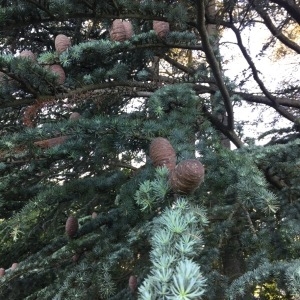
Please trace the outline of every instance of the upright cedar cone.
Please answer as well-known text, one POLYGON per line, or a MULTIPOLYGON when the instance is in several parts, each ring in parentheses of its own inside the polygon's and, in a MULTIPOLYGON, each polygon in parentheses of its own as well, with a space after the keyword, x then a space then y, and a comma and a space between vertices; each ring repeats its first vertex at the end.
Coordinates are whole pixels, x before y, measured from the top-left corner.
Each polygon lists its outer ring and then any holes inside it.
POLYGON ((111 40, 116 41, 122 42, 126 40, 131 38, 133 34, 133 30, 131 22, 127 21, 123 21, 122 19, 117 19, 113 21, 112 26, 110 32, 110 36, 111 40))
POLYGON ((194 159, 186 159, 188 160, 181 161, 176 167, 170 175, 170 183, 172 188, 174 192, 182 194, 189 194, 195 191, 199 186, 202 182, 204 178, 204 173, 205 171, 203 165, 198 160, 194 159))
POLYGON ((36 61, 36 57, 32 51, 28 50, 23 50, 22 52, 21 50, 20 57, 22 57, 27 58, 33 60, 31 61, 36 61))
POLYGON ((128 285, 131 292, 131 293, 135 293, 137 286, 137 277, 135 275, 131 275, 129 278, 129 282, 128 285))
POLYGON ((150 145, 149 154, 154 166, 157 167, 166 166, 170 172, 175 168, 176 164, 176 155, 175 151, 170 143, 167 139, 160 137, 156 137, 158 138, 153 139, 150 145))
POLYGON ((0 268, 0 277, 3 277, 5 274, 5 269, 4 268, 0 268))
POLYGON ((81 118, 81 116, 78 112, 74 112, 70 114, 72 115, 69 116, 69 120, 74 121, 75 121, 81 118))
POLYGON ((69 216, 66 222, 65 227, 66 234, 71 238, 75 237, 76 233, 77 234, 79 226, 77 218, 73 216, 69 216))
POLYGON ((75 263, 77 263, 80 257, 80 254, 78 253, 74 254, 72 257, 72 261, 75 263))
POLYGON ((18 266, 18 263, 13 263, 10 269, 11 269, 11 271, 15 270, 18 266))
POLYGON ((54 73, 58 75, 58 82, 61 86, 65 81, 66 76, 64 71, 62 67, 60 65, 56 64, 50 66, 50 70, 54 73))
POLYGON ((55 41, 55 48, 57 53, 60 54, 65 51, 71 46, 71 42, 70 38, 63 34, 60 34, 56 36, 55 41))
POLYGON ((168 34, 170 30, 169 25, 169 23, 164 21, 160 21, 154 20, 153 23, 153 29, 160 38, 165 38, 167 34, 168 34))

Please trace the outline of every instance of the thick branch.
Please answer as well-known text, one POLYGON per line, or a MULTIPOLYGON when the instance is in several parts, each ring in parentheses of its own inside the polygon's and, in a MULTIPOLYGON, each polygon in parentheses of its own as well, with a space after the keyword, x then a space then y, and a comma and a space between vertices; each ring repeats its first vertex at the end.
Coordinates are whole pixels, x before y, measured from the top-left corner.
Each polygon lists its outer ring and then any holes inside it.
POLYGON ((203 48, 205 52, 207 60, 210 66, 215 79, 218 86, 221 94, 223 98, 225 109, 227 113, 228 121, 228 128, 230 131, 233 130, 234 126, 233 109, 229 93, 224 82, 222 74, 220 69, 219 64, 215 56, 211 45, 209 39, 206 28, 205 19, 205 1, 197 1, 198 10, 197 17, 197 28, 200 34, 203 48))
POLYGON ((270 0, 270 2, 272 2, 279 5, 279 6, 284 8, 290 15, 294 20, 300 24, 300 8, 299 3, 297 3, 293 0, 270 0))
MULTIPOLYGON (((41 95, 37 97, 32 98, 28 98, 17 100, 10 102, 5 102, 0 105, 0 109, 11 107, 15 107, 26 106, 32 104, 37 102, 35 101, 46 102, 50 102, 54 100, 59 100, 69 98, 81 98, 87 93, 99 94, 101 89, 102 90, 120 87, 131 87, 130 92, 131 90, 132 95, 137 95, 137 91, 140 90, 146 91, 144 90, 152 91, 158 88, 157 84, 148 83, 132 81, 112 81, 110 82, 106 82, 98 84, 89 85, 70 91, 66 93, 58 93, 55 95, 41 95)), ((129 92, 129 90, 126 91, 129 92)))
MULTIPOLYGON (((258 103, 265 104, 271 107, 273 107, 273 103, 270 100, 270 99, 264 96, 250 94, 238 92, 239 93, 235 93, 240 96, 242 99, 252 103, 258 103)), ((282 98, 276 97, 276 101, 279 105, 288 107, 289 108, 300 108, 300 101, 296 100, 293 100, 289 98, 282 98)))
POLYGON ((258 6, 254 6, 256 10, 262 18, 263 19, 265 24, 273 35, 280 41, 285 45, 299 54, 300 54, 300 46, 296 43, 292 41, 283 34, 281 30, 280 29, 279 31, 273 23, 267 12, 260 6, 262 5, 256 5, 258 6))
POLYGON ((293 122, 296 122, 297 118, 294 116, 281 106, 279 104, 277 101, 276 97, 273 96, 268 90, 265 86, 263 82, 260 78, 258 74, 258 70, 257 70, 255 65, 243 44, 241 36, 239 31, 232 23, 230 27, 232 29, 236 36, 238 45, 243 55, 246 60, 252 71, 253 77, 255 81, 256 81, 264 95, 272 102, 272 107, 280 114, 289 120, 293 122))
POLYGON ((205 115, 215 128, 225 135, 232 143, 234 143, 237 148, 240 148, 244 146, 243 142, 241 140, 236 134, 233 130, 229 130, 227 126, 222 123, 219 119, 211 114, 205 106, 203 106, 202 110, 205 115))
POLYGON ((180 70, 190 75, 193 75, 195 72, 195 70, 191 68, 185 66, 179 63, 178 61, 171 58, 167 55, 163 54, 165 55, 162 55, 162 58, 166 61, 180 70))

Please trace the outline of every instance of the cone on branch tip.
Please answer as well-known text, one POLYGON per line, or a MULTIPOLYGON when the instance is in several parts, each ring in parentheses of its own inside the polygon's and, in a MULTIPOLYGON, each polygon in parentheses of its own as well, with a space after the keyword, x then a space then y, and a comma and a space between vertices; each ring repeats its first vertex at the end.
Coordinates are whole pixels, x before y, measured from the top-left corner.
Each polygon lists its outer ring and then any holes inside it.
POLYGON ((4 268, 0 268, 0 277, 3 277, 5 274, 5 269, 4 268))
POLYGON ((81 118, 81 117, 80 113, 76 112, 72 112, 74 113, 71 113, 70 117, 69 115, 69 120, 72 121, 76 121, 81 118))
POLYGON ((33 61, 36 61, 36 57, 34 53, 30 50, 23 50, 22 52, 21 50, 20 57, 27 58, 33 61))
POLYGON ((76 235, 78 231, 79 226, 77 218, 73 216, 69 216, 66 222, 65 227, 65 231, 67 235, 71 238, 74 238, 76 235))
POLYGON ((70 38, 63 34, 58 34, 55 39, 55 48, 57 53, 60 54, 67 50, 71 45, 71 41, 70 38))
POLYGON ((77 253, 72 256, 72 260, 75 264, 76 263, 79 261, 80 255, 81 254, 77 253))
POLYGON ((129 280, 128 285, 131 292, 131 293, 135 293, 135 292, 137 288, 137 277, 135 275, 131 275, 129 278, 129 280))
POLYGON ((175 168, 176 164, 176 153, 174 149, 170 143, 166 138, 158 137, 153 139, 150 145, 149 150, 149 155, 155 167, 161 167, 166 166, 170 172, 175 168))
POLYGON ((164 21, 160 21, 154 20, 153 23, 153 29, 159 37, 163 39, 164 38, 166 37, 170 30, 169 23, 164 21))
POLYGON ((121 19, 117 19, 113 21, 112 26, 110 30, 110 36, 111 40, 115 41, 122 42, 131 38, 133 34, 133 29, 132 25, 130 21, 124 21, 121 19))
POLYGON ((59 85, 61 85, 65 82, 66 76, 64 70, 60 65, 56 64, 49 66, 50 71, 58 76, 58 77, 57 81, 59 85))
POLYGON ((184 194, 190 194, 194 192, 200 185, 203 182, 204 178, 205 169, 201 162, 195 159, 188 159, 180 162, 172 172, 170 175, 170 184, 172 189, 175 193, 184 194))

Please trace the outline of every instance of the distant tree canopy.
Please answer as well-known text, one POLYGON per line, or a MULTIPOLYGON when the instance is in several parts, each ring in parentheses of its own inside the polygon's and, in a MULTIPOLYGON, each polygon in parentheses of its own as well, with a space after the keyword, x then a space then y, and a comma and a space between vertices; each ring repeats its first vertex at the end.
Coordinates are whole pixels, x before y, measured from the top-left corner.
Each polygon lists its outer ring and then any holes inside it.
POLYGON ((299 187, 300 147, 300 67, 300 1, 243 0, 162 0, 44 0, 0 0, 0 299, 15 299, 250 299, 298 299, 300 295, 300 192, 299 187))

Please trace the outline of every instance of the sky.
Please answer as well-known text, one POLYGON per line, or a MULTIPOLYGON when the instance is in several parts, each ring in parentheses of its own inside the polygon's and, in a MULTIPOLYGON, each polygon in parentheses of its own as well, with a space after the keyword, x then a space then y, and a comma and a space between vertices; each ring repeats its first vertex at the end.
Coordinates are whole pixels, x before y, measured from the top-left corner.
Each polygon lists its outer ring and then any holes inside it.
MULTIPOLYGON (((282 85, 285 78, 290 79, 295 82, 300 80, 300 55, 289 54, 282 59, 276 60, 271 49, 266 51, 264 55, 259 55, 263 46, 270 36, 270 32, 262 25, 254 25, 256 26, 245 30, 243 36, 243 42, 250 54, 260 74, 259 75, 268 89, 273 91, 282 85)), ((241 78, 244 70, 248 68, 247 62, 243 57, 236 44, 236 39, 234 35, 231 31, 226 31, 221 39, 220 50, 225 62, 227 60, 225 75, 232 79, 241 78)), ((272 108, 265 111, 260 110, 253 112, 249 105, 245 104, 241 107, 235 108, 235 117, 236 121, 245 119, 245 115, 249 115, 253 120, 263 120, 264 122, 258 122, 258 126, 246 125, 245 135, 255 138, 267 129, 272 129, 273 125, 267 126, 267 123, 272 121, 277 114, 272 108)), ((254 91, 261 92, 252 78, 245 84, 249 90, 254 91)), ((276 128, 290 126, 293 124, 285 119, 275 126, 276 128)), ((264 145, 269 139, 256 142, 264 145)), ((251 74, 249 70, 247 74, 251 74)))

